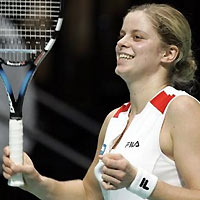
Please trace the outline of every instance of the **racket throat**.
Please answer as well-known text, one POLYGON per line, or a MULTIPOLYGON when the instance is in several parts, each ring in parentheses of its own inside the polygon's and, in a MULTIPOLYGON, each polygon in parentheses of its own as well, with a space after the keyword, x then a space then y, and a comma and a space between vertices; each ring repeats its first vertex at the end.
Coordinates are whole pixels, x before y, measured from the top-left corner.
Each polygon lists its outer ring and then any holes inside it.
POLYGON ((14 106, 10 105, 10 119, 12 119, 21 120, 22 118, 22 110, 23 102, 17 103, 19 102, 14 102, 15 105, 14 106))

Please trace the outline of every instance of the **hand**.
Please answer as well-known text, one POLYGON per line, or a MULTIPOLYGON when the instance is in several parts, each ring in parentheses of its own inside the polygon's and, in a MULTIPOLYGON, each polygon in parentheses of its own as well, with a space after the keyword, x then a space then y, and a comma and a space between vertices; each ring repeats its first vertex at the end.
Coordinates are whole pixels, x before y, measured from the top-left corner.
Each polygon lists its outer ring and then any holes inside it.
POLYGON ((25 185, 21 187, 20 188, 25 190, 31 192, 33 191, 34 187, 40 180, 40 175, 34 167, 34 166, 31 160, 27 154, 25 152, 24 155, 24 164, 22 165, 17 165, 12 161, 11 161, 9 157, 10 155, 10 151, 8 146, 4 148, 3 161, 2 167, 3 169, 3 174, 4 178, 9 179, 15 174, 18 173, 22 173, 24 179, 25 185))
POLYGON ((103 168, 102 169, 102 180, 103 178, 102 184, 103 188, 107 190, 116 190, 122 188, 127 187, 131 184, 135 177, 137 172, 136 168, 132 166, 128 160, 124 158, 121 154, 106 154, 103 156, 99 156, 99 157, 102 161, 104 164, 103 168))

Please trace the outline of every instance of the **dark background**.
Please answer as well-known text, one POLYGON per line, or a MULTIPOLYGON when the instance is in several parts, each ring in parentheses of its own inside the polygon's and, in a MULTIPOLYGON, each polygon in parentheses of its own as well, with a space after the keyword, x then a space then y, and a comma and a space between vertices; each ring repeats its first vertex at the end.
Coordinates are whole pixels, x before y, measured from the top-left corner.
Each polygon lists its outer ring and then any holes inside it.
MULTIPOLYGON (((30 155, 36 167, 41 174, 60 180, 79 179, 83 178, 94 155, 96 147, 99 129, 106 115, 113 109, 128 101, 129 97, 128 91, 124 82, 114 73, 115 65, 115 47, 123 17, 126 13, 128 8, 132 5, 152 2, 159 3, 167 3, 179 9, 186 17, 190 23, 193 34, 193 49, 195 53, 197 61, 199 62, 200 44, 200 15, 198 1, 192 0, 188 1, 184 0, 180 1, 166 1, 162 0, 158 1, 126 0, 65 0, 65 18, 61 33, 53 49, 39 68, 34 78, 34 82, 36 87, 36 95, 38 95, 37 106, 38 111, 37 124, 37 130, 42 131, 43 134, 34 136, 30 135, 36 130, 25 130, 25 134, 29 134, 30 138, 35 142, 35 146, 30 155), (46 99, 42 100, 42 95, 41 91, 45 91, 46 99), (52 99, 57 101, 51 102, 52 99)), ((7 187, 7 181, 0 177, 0 192, 2 200, 11 200, 24 199, 33 200, 38 198, 16 188, 7 187)), ((199 94, 195 95, 199 100, 199 94)))

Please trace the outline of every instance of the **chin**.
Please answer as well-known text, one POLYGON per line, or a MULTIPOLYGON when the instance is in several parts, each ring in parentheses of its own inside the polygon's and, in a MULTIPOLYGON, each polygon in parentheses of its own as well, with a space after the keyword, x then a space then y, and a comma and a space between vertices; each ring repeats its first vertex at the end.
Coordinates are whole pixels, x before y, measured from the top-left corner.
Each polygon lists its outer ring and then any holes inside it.
POLYGON ((128 69, 127 68, 126 66, 121 66, 117 65, 115 69, 115 73, 120 76, 121 75, 126 74, 128 69))
POLYGON ((120 70, 117 66, 115 69, 115 74, 117 74, 119 76, 124 80, 126 79, 125 76, 126 78, 126 74, 125 70, 120 70))
POLYGON ((118 76, 119 75, 118 68, 116 66, 115 71, 115 72, 118 76))
POLYGON ((118 74, 116 75, 121 76, 123 74, 121 70, 120 71, 118 67, 116 67, 115 70, 115 74, 118 74))

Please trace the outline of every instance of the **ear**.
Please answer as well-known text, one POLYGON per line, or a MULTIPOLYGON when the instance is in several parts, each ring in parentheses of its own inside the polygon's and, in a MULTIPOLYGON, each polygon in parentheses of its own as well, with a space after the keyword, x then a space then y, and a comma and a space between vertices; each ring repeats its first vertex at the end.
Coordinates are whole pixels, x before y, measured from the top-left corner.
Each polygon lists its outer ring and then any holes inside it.
POLYGON ((177 58, 179 54, 179 50, 177 46, 173 45, 170 45, 170 46, 164 49, 162 53, 162 55, 161 62, 170 64, 174 62, 177 58))

